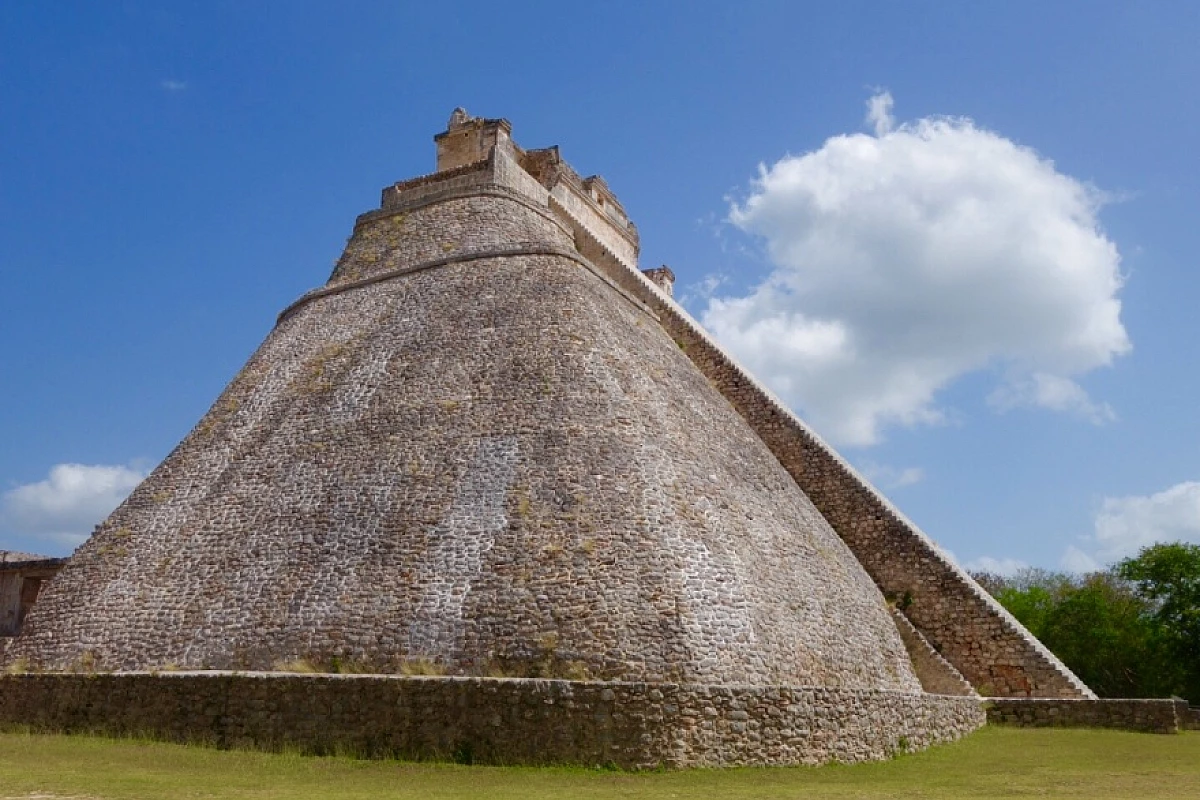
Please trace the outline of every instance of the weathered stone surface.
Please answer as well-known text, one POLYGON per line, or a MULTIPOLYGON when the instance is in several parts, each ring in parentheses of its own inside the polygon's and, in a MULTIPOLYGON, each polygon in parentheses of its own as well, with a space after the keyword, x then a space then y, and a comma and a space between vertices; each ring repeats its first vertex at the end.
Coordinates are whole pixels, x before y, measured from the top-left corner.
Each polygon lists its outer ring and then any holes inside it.
MULTIPOLYGON (((493 759, 595 761, 585 717, 621 732, 625 765, 779 763, 876 758, 970 730, 983 719, 974 698, 937 693, 1087 697, 1089 690, 835 453, 736 363, 637 265, 638 232, 602 178, 580 178, 552 148, 525 152, 511 141, 508 123, 456 114, 439 144, 439 172, 387 187, 379 209, 362 215, 329 281, 285 308, 271 334, 192 432, 104 523, 51 583, 0 660, 53 669, 269 669, 284 662, 474 677, 407 682, 381 677, 293 683, 246 678, 115 676, 93 678, 123 699, 133 685, 168 708, 154 724, 191 735, 271 742, 294 724, 298 743, 320 749, 325 691, 331 708, 412 707, 380 725, 427 726, 382 750, 408 754, 437 753, 463 730, 493 759), (498 693, 531 721, 544 711, 545 735, 518 725, 521 743, 501 746, 453 709, 493 707, 479 698, 498 693), (181 705, 183 695, 221 720, 237 716, 252 732, 200 725, 181 705), (570 678, 572 682, 504 682, 482 676, 570 678), (905 609, 895 620, 886 594, 905 609)), ((103 701, 68 676, 29 677, 29 687, 68 687, 54 714, 69 727, 103 701)), ((373 749, 346 721, 339 738, 373 749)))
POLYGON ((937 651, 982 694, 1002 696, 1096 697, 1092 691, 913 523, 765 387, 736 362, 685 310, 631 264, 578 223, 574 229, 580 252, 656 313, 663 327, 759 436, 890 599, 905 603, 905 615, 937 651))
POLYGON ((1183 721, 1183 725, 1186 729, 1193 730, 1200 730, 1200 707, 1189 707, 1181 711, 1181 717, 1183 721))
POLYGON ((0 648, 5 647, 9 637, 15 636, 21 629, 25 616, 38 597, 42 585, 55 575, 66 559, 19 552, 0 550, 0 648))
POLYGON ((960 673, 940 655, 908 620, 900 609, 894 608, 892 612, 898 631, 910 657, 916 675, 924 690, 932 694, 953 695, 978 695, 960 673))
POLYGON ((991 698, 985 703, 988 723, 1015 725, 1025 727, 1091 727, 1114 728, 1155 733, 1175 733, 1186 727, 1186 720, 1180 712, 1187 710, 1186 703, 1169 699, 1081 699, 1027 698, 991 698))
POLYGON ((849 551, 752 431, 643 307, 576 262, 554 254, 479 259, 476 254, 516 242, 548 248, 573 248, 573 239, 550 213, 500 192, 488 196, 446 194, 363 220, 335 272, 329 289, 426 262, 464 259, 309 299, 287 315, 192 433, 79 551, 36 608, 14 652, 41 666, 64 669, 83 659, 102 667, 268 668, 285 660, 352 661, 386 672, 427 660, 448 673, 571 676, 629 680, 802 685, 905 691, 920 690, 882 596, 849 551))
POLYGON ((316 753, 348 751, 361 755, 470 760, 479 763, 570 763, 633 768, 808 764, 875 760, 958 738, 985 723, 979 699, 849 689, 578 682, 555 680, 292 675, 163 673, 87 675, 0 675, 0 725, 18 723, 40 730, 145 735, 226 746, 289 747, 316 753))

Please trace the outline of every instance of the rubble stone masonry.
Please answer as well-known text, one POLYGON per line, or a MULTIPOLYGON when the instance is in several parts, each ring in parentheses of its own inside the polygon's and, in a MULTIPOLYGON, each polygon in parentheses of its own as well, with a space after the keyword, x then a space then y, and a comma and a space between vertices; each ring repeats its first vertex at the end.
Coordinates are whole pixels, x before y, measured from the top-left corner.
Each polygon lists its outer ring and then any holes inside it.
POLYGON ((512 143, 506 121, 473 119, 459 109, 439 142, 440 172, 387 187, 379 209, 362 215, 329 281, 286 307, 268 337, 197 425, 46 585, 18 637, 0 646, 0 662, 63 673, 0 676, 0 720, 59 730, 137 731, 177 739, 426 757, 461 756, 488 762, 617 764, 626 767, 789 764, 876 759, 960 736, 984 723, 978 695, 1091 698, 1091 692, 918 529, 706 334, 663 289, 637 270, 638 234, 602 178, 579 178, 552 148, 525 152, 512 143), (377 673, 370 676, 300 676, 273 672, 290 663, 377 673))
POLYGON ((163 673, 159 674, 0 675, 0 726, 18 724, 44 731, 147 735, 173 741, 206 743, 226 747, 293 748, 312 753, 351 752, 362 756, 452 760, 491 763, 610 765, 628 769, 808 764, 877 760, 957 739, 985 723, 978 699, 848 689, 618 683, 476 678, 163 673))
MULTIPOLYGON (((194 430, 85 544, 45 593, 9 655, 40 667, 269 669, 286 661, 347 662, 385 673, 428 661, 449 674, 534 676, 743 685, 796 685, 918 693, 920 686, 885 600, 847 548, 745 422, 666 334, 649 308, 579 254, 573 230, 547 206, 507 186, 418 184, 419 196, 361 219, 328 284, 295 304, 194 430)), ((475 173, 470 165, 447 175, 452 183, 475 173)))
POLYGON ((1168 699, 1056 699, 1048 698, 993 698, 985 706, 989 723, 1014 725, 1022 727, 1086 727, 1113 728, 1152 733, 1172 734, 1189 727, 1187 702, 1168 699))
POLYGON ((892 600, 903 605, 905 615, 937 651, 961 673, 980 694, 1002 696, 1096 697, 1088 688, 981 587, 765 387, 759 383, 698 325, 676 302, 649 279, 611 253, 581 227, 576 230, 582 252, 658 315, 661 323, 697 367, 745 419, 848 546, 884 593, 892 600))

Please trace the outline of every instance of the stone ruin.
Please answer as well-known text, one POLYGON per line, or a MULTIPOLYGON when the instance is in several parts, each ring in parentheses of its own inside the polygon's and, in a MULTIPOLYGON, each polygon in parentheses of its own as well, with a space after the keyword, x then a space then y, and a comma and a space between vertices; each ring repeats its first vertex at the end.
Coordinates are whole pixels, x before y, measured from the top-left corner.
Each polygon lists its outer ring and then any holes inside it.
MULTIPOLYGON (((437 171, 384 188, 380 208, 362 215, 328 282, 286 307, 268 337, 192 431, 74 555, 40 598, 0 658, 45 669, 277 671, 291 664, 385 675, 423 673, 475 687, 547 680, 569 695, 635 699, 684 732, 646 727, 619 763, 786 763, 883 757, 900 748, 953 738, 984 723, 978 696, 1094 698, 1089 690, 922 532, 711 338, 672 298, 670 269, 638 271, 638 231, 602 177, 581 178, 553 148, 525 151, 512 140, 509 121, 471 117, 459 108, 437 137, 437 171)), ((574 713, 556 724, 588 728, 601 712, 580 700, 574 713)), ((496 739, 496 760, 530 758, 496 739)))
POLYGON ((14 637, 20 632, 25 618, 39 596, 42 585, 55 575, 67 559, 14 551, 0 550, 0 637, 14 637))

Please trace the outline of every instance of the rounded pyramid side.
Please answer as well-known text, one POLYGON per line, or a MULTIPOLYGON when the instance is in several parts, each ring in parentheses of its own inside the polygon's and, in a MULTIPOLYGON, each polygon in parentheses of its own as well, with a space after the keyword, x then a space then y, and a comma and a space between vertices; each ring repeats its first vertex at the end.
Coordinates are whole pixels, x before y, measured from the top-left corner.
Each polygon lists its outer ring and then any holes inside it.
POLYGON ((313 298, 286 316, 193 431, 88 541, 46 591, 8 655, 55 669, 86 661, 106 668, 267 668, 296 659, 368 669, 710 683, 813 685, 920 692, 883 598, 857 561, 759 439, 644 308, 577 260, 551 252, 573 248, 571 237, 550 215, 495 194, 444 198, 403 214, 379 215, 360 224, 329 287, 356 286, 313 298), (454 259, 515 243, 539 244, 547 253, 454 259), (373 277, 441 260, 450 262, 371 283, 373 277))

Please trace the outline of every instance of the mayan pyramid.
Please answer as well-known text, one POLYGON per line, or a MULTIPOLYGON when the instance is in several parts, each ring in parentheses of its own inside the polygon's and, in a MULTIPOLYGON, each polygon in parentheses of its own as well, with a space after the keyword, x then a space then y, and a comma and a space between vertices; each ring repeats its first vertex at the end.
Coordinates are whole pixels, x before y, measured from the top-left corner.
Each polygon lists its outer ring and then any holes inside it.
POLYGON ((580 178, 553 148, 525 151, 512 141, 508 121, 474 118, 457 109, 437 143, 437 172, 385 188, 380 208, 362 215, 328 282, 285 308, 268 337, 192 431, 92 536, 48 585, 4 657, 56 670, 86 663, 120 671, 164 668, 266 670, 298 660, 388 673, 419 666, 443 674, 719 685, 828 687, 883 692, 1091 697, 1090 691, 896 509, 704 333, 671 296, 669 270, 638 271, 638 231, 602 178, 580 178))

